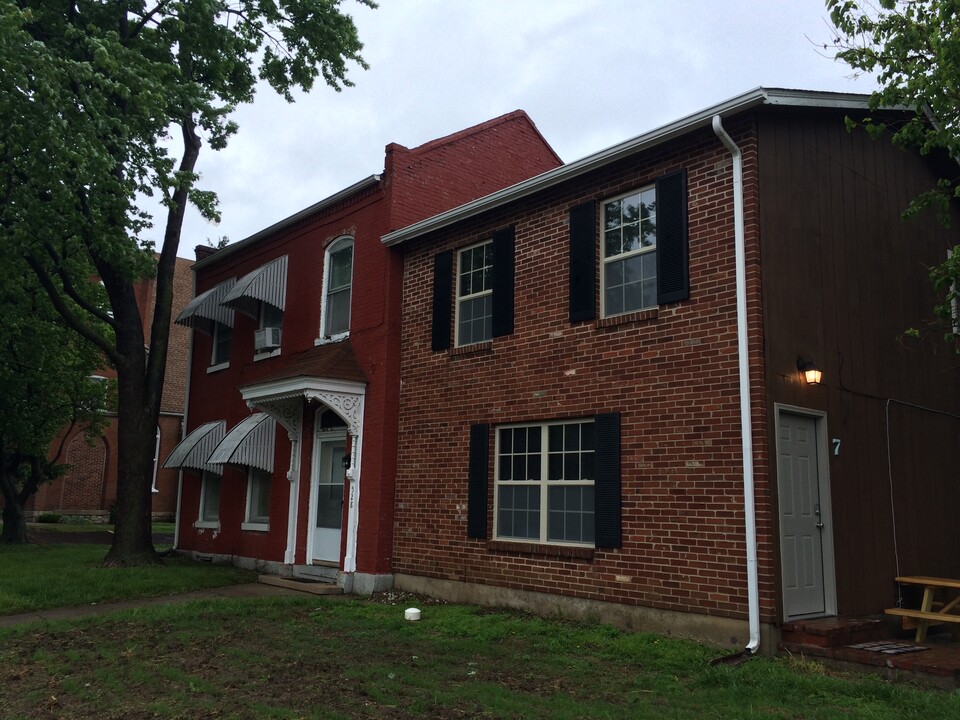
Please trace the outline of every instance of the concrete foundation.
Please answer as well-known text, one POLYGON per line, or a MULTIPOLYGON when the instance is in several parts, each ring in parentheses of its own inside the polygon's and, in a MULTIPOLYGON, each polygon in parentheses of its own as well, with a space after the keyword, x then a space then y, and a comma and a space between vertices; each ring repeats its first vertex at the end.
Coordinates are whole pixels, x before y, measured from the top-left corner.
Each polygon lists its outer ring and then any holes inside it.
MULTIPOLYGON (((489 606, 507 607, 550 617, 607 624, 629 630, 654 633, 670 637, 691 639, 735 650, 742 650, 749 641, 748 621, 634 606, 484 585, 401 574, 394 574, 394 589, 440 598, 453 602, 489 606)), ((771 655, 776 653, 780 634, 771 625, 762 625, 760 653, 771 655)))

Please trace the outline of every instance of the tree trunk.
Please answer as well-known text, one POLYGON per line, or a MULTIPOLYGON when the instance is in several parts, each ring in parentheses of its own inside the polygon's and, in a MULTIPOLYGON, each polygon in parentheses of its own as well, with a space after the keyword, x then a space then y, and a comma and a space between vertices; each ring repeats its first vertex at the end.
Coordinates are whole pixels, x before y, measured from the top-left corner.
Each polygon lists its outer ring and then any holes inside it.
POLYGON ((151 419, 142 376, 137 376, 134 372, 133 377, 118 377, 119 404, 117 425, 118 431, 118 457, 116 523, 112 545, 104 561, 104 566, 133 566, 161 563, 152 542, 152 469, 156 419, 151 419))
POLYGON ((3 520, 3 530, 0 536, 0 543, 24 544, 28 542, 24 509, 14 485, 5 468, 0 470, 0 487, 4 503, 2 516, 3 520))
POLYGON ((119 567, 160 564, 161 560, 152 543, 152 476, 156 429, 159 416, 160 390, 153 391, 146 377, 146 353, 144 349, 142 325, 132 285, 121 290, 122 300, 113 303, 115 308, 117 347, 125 362, 117 367, 118 413, 118 449, 116 524, 111 547, 104 561, 104 566, 119 567))

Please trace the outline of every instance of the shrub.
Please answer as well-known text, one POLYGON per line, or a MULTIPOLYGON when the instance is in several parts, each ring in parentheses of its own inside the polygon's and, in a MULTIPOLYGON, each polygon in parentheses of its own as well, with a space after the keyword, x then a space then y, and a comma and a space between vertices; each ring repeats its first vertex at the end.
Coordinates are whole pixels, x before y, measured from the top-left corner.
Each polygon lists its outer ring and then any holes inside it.
POLYGON ((36 521, 39 523, 57 524, 61 522, 61 515, 57 513, 43 513, 37 517, 36 521))

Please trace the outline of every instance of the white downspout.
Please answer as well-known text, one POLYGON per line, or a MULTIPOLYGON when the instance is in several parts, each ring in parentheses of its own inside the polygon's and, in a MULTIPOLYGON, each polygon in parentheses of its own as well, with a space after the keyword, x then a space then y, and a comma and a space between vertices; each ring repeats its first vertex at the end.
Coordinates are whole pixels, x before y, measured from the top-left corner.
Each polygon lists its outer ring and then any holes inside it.
POLYGON ((742 180, 743 173, 742 152, 723 128, 720 115, 713 115, 712 126, 715 133, 732 156, 733 172, 736 292, 737 327, 743 474, 749 625, 750 640, 745 650, 755 654, 760 644, 759 596, 753 454, 750 391, 747 317, 743 191, 742 180))

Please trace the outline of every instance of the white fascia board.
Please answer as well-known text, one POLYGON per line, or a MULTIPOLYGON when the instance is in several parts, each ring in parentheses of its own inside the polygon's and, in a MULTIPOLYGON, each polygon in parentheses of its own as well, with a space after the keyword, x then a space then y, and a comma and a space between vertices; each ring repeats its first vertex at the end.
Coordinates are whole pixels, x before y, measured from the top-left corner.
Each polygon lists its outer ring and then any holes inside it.
POLYGON ((710 126, 714 115, 728 116, 757 106, 768 105, 821 108, 868 109, 869 96, 864 95, 767 88, 758 87, 735 97, 581 159, 546 172, 522 182, 382 236, 381 241, 385 246, 392 246, 472 217, 510 202, 524 198, 639 152, 664 143, 700 128, 710 126))
POLYGON ((239 388, 242 398, 246 402, 260 402, 273 399, 293 397, 307 393, 321 393, 365 395, 366 383, 344 380, 302 376, 294 377, 254 384, 239 388))

